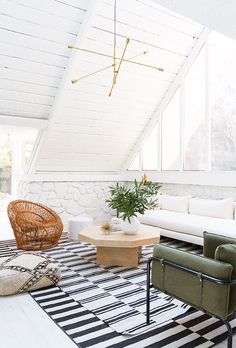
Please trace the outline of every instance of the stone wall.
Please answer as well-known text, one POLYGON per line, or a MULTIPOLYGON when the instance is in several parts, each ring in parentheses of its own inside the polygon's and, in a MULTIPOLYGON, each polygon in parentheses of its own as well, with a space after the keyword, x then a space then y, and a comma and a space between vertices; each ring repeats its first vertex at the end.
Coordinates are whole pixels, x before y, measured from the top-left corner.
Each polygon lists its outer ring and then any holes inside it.
MULTIPOLYGON (((50 207, 60 215, 63 221, 65 230, 67 230, 67 225, 68 219, 80 215, 88 215, 92 217, 96 223, 102 223, 110 220, 112 213, 105 201, 108 196, 109 198, 109 186, 115 183, 113 182, 75 182, 24 182, 19 185, 18 196, 20 198, 40 202, 50 207)), ((236 188, 232 187, 204 186, 205 185, 162 184, 162 185, 160 192, 172 195, 189 195, 193 197, 217 199, 233 197, 236 202, 236 188)))
POLYGON ((111 211, 107 206, 105 201, 108 196, 109 198, 109 186, 113 184, 112 182, 23 182, 19 185, 18 196, 20 198, 39 202, 50 207, 60 215, 64 224, 64 229, 67 230, 67 223, 69 218, 81 215, 88 215, 92 217, 96 223, 102 223, 110 220, 111 216, 111 211))
POLYGON ((177 184, 162 184, 161 191, 163 193, 169 194, 172 195, 189 195, 193 197, 206 198, 212 199, 233 198, 236 202, 236 187, 227 187, 215 186, 199 185, 177 184))

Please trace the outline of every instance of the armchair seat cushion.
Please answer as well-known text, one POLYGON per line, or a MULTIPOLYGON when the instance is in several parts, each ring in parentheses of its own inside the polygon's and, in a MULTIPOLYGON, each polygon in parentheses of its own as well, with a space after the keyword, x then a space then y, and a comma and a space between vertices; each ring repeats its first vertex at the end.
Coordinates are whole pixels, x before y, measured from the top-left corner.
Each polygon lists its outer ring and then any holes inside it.
POLYGON ((139 219, 141 223, 149 225, 156 226, 160 228, 200 237, 203 237, 203 232, 206 231, 217 234, 225 236, 226 232, 228 237, 236 238, 236 221, 212 217, 202 216, 190 214, 186 214, 182 213, 164 210, 147 210, 144 215, 139 215, 139 219))
POLYGON ((60 280, 61 274, 60 268, 44 256, 28 253, 18 254, 11 257, 5 257, 0 259, 0 296, 10 295, 26 291, 30 291, 49 286, 56 284, 60 280))

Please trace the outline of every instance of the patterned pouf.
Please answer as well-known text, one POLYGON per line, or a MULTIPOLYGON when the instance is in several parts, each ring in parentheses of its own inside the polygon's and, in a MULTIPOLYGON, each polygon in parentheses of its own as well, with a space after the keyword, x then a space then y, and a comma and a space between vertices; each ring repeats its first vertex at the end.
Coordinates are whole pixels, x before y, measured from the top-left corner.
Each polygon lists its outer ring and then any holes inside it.
POLYGON ((61 272, 57 265, 53 263, 43 255, 28 253, 21 254, 17 254, 10 257, 4 257, 0 259, 0 295, 10 295, 26 291, 36 290, 37 289, 50 286, 57 283, 61 277, 61 272))

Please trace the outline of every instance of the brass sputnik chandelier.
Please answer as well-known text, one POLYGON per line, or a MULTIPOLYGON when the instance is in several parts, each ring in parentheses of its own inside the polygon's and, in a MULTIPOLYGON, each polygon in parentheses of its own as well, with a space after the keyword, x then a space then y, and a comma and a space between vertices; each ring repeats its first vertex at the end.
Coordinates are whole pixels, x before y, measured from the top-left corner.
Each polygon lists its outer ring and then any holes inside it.
POLYGON ((129 44, 132 39, 126 37, 125 45, 121 55, 121 57, 117 57, 116 53, 117 47, 116 46, 117 33, 116 29, 117 21, 116 14, 117 10, 117 6, 116 4, 117 0, 114 0, 114 36, 113 51, 113 55, 108 54, 88 49, 77 47, 73 45, 68 45, 68 48, 75 49, 80 51, 113 59, 113 63, 105 67, 85 75, 76 79, 71 80, 72 84, 75 84, 84 79, 102 72, 109 69, 113 68, 113 79, 111 88, 108 95, 111 96, 115 85, 116 85, 117 81, 118 74, 119 74, 122 63, 128 63, 137 65, 143 67, 154 69, 160 71, 158 72, 163 72, 164 70, 163 68, 135 61, 133 59, 147 54, 149 52, 146 50, 129 58, 125 58, 126 51, 129 44))

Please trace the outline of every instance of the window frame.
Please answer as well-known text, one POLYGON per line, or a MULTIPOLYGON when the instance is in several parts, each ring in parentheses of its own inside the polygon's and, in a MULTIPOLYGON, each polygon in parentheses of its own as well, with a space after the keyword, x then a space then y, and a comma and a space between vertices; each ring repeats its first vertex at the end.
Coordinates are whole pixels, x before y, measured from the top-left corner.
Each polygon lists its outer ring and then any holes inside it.
POLYGON ((180 142, 182 142, 182 161, 181 166, 183 172, 206 172, 211 171, 211 152, 210 154, 211 148, 211 120, 209 108, 209 87, 210 89, 209 80, 209 50, 208 39, 202 46, 199 50, 191 64, 189 68, 185 73, 182 78, 180 83, 182 96, 181 94, 181 98, 182 108, 181 113, 182 119, 181 130, 182 132, 180 142), (206 137, 207 137, 206 141, 207 147, 206 152, 206 169, 184 169, 185 159, 185 101, 185 79, 189 71, 201 53, 204 48, 205 50, 205 79, 204 77, 205 83, 205 101, 204 105, 206 126, 206 137))
POLYGON ((135 155, 130 162, 127 170, 131 171, 133 170, 128 169, 133 160, 139 151, 140 156, 139 171, 158 172, 169 173, 186 172, 192 172, 190 173, 199 172, 211 172, 211 121, 209 109, 209 47, 207 40, 201 47, 198 51, 196 55, 191 63, 188 68, 183 75, 180 82, 176 86, 173 92, 168 99, 165 105, 160 111, 156 122, 150 130, 148 134, 142 142, 140 146, 135 155), (205 80, 206 88, 205 107, 207 143, 207 165, 206 169, 202 170, 185 170, 184 168, 185 146, 184 142, 185 112, 185 78, 198 56, 201 53, 202 49, 205 49, 205 80), (163 113, 171 101, 175 93, 179 88, 180 94, 180 125, 179 132, 180 130, 179 145, 179 165, 178 169, 168 170, 162 169, 162 140, 163 136, 162 127, 163 113), (148 170, 143 168, 143 146, 145 142, 152 130, 157 124, 158 129, 157 134, 158 134, 157 145, 158 143, 158 148, 157 169, 152 170, 148 170))
POLYGON ((161 172, 176 172, 180 171, 181 165, 181 159, 182 153, 181 149, 182 145, 181 146, 182 141, 181 137, 182 121, 181 110, 182 112, 181 99, 182 99, 181 94, 181 84, 182 83, 178 84, 168 101, 168 102, 164 108, 162 110, 160 114, 160 118, 161 136, 160 142, 161 144, 161 153, 160 164, 161 172), (163 135, 163 114, 166 109, 171 101, 174 97, 178 90, 179 90, 179 99, 180 97, 179 104, 179 148, 178 168, 179 169, 163 169, 162 164, 162 160, 163 154, 162 149, 163 151, 163 141, 162 143, 163 135))
POLYGON ((159 124, 160 122, 159 119, 151 129, 148 134, 145 138, 143 142, 142 141, 141 150, 142 151, 141 154, 142 155, 141 162, 141 170, 146 171, 157 171, 159 168, 159 160, 160 162, 159 155, 159 124), (157 159, 156 157, 157 163, 157 169, 145 169, 144 166, 144 153, 143 149, 146 141, 147 140, 154 129, 156 126, 157 128, 157 136, 158 138, 156 139, 157 153, 157 159))

